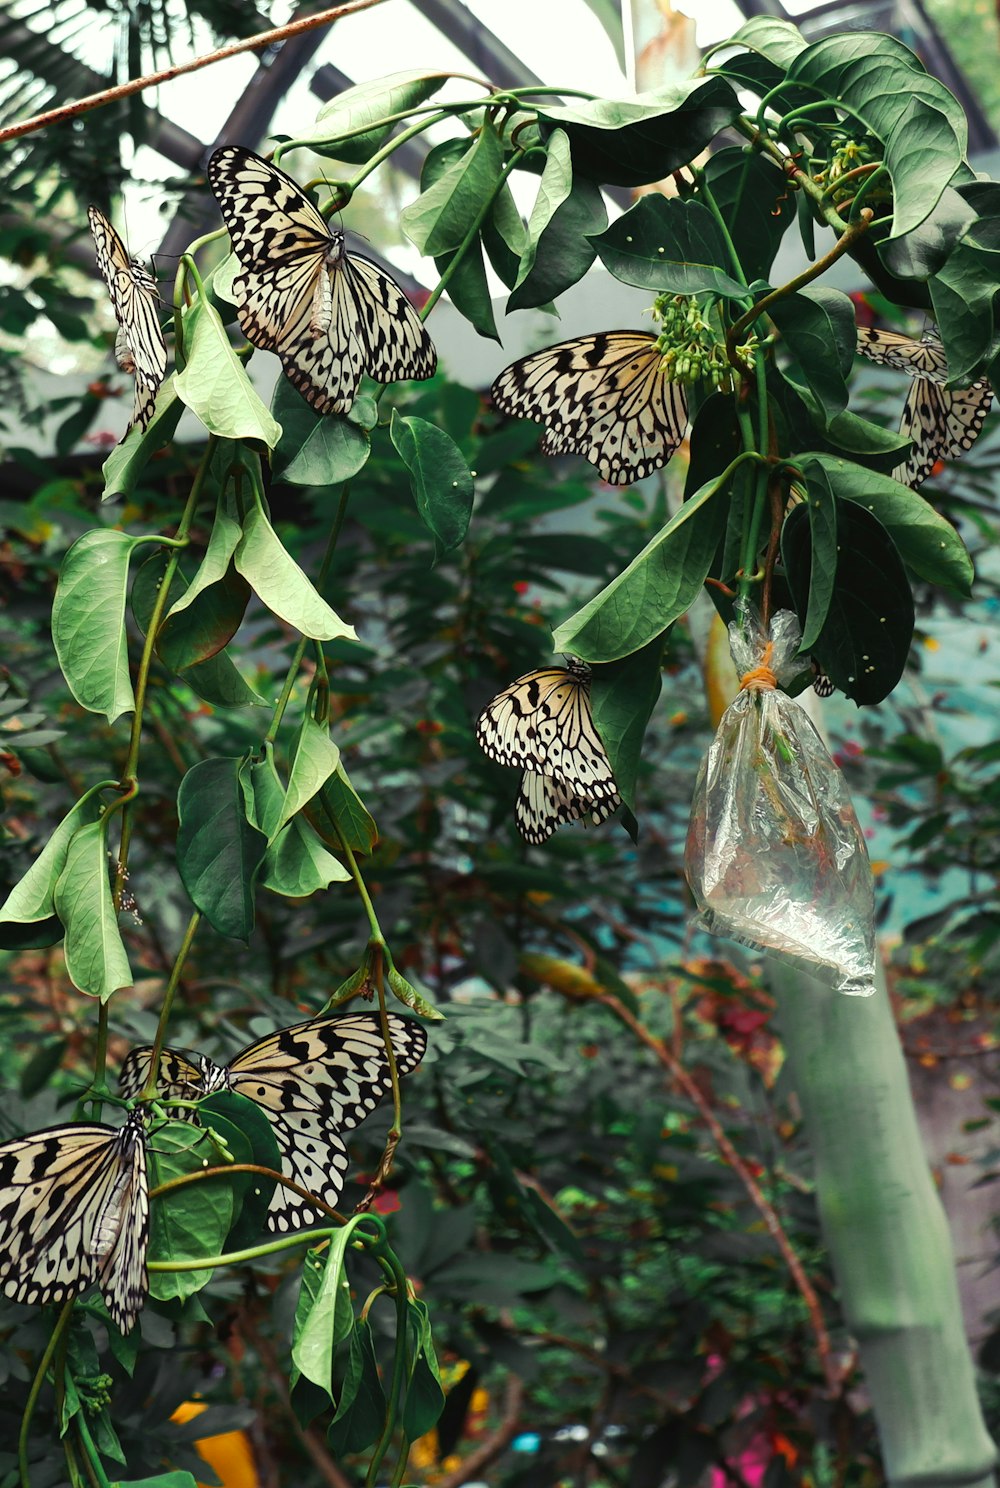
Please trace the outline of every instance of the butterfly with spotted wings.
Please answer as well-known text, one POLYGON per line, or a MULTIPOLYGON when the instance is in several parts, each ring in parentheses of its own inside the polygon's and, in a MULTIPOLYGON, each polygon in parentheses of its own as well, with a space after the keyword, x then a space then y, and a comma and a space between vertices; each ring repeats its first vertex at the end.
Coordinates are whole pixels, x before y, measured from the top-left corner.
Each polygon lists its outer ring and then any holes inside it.
POLYGON ((152 419, 157 393, 164 379, 166 368, 166 347, 157 312, 158 297, 156 281, 142 265, 131 259, 120 237, 103 213, 95 205, 88 206, 88 217, 95 244, 97 263, 106 284, 119 328, 114 351, 120 370, 135 376, 133 412, 128 430, 136 424, 144 431, 152 419))
POLYGON ((522 837, 535 846, 547 840, 559 825, 590 815, 595 824, 607 819, 621 802, 604 746, 594 725, 590 700, 590 667, 571 659, 566 667, 542 668, 519 677, 485 707, 476 724, 476 740, 488 757, 501 764, 525 769, 515 807, 515 820, 522 837))
POLYGON ((433 376, 437 355, 427 331, 400 287, 370 259, 346 250, 343 232, 330 226, 295 181, 282 170, 244 147, 226 145, 212 154, 206 170, 242 270, 233 281, 240 326, 254 346, 277 353, 290 382, 319 413, 345 412, 351 408, 363 373, 382 383, 433 376))
POLYGON ((859 353, 875 363, 906 372, 913 379, 900 421, 900 432, 914 443, 908 458, 892 472, 894 478, 914 489, 922 483, 939 459, 954 459, 971 448, 980 434, 992 400, 992 387, 986 379, 979 379, 965 389, 947 390, 948 362, 938 333, 929 329, 920 340, 891 331, 861 326, 857 328, 859 353))
MULTIPOLYGON (((166 1048, 161 1056, 155 1095, 168 1106, 171 1099, 196 1100, 218 1090, 231 1090, 257 1103, 270 1121, 282 1159, 283 1174, 319 1197, 328 1207, 335 1207, 342 1191, 348 1163, 348 1152, 339 1134, 357 1126, 391 1088, 391 1077, 379 1016, 372 1012, 306 1021, 271 1033, 249 1045, 223 1066, 204 1056, 166 1048)), ((325 1216, 293 1191, 278 1184, 270 1202, 267 1228, 282 1233, 319 1223, 325 1216)), ((427 1046, 426 1032, 418 1023, 389 1013, 388 1022, 398 1075, 407 1075, 420 1063, 427 1046)), ((146 1084, 152 1050, 142 1046, 128 1053, 120 1074, 120 1093, 126 1098, 136 1097, 146 1084)), ((170 1113, 179 1116, 189 1114, 180 1107, 170 1113)))
POLYGON ((684 438, 689 419, 685 388, 666 377, 656 335, 635 331, 611 331, 584 335, 555 345, 515 361, 498 376, 491 389, 494 404, 505 413, 545 424, 546 431, 540 447, 545 454, 578 453, 596 466, 603 479, 613 485, 625 485, 642 478, 667 463, 684 438))
POLYGON ((0 1293, 17 1301, 33 1305, 64 1302, 98 1285, 114 1322, 123 1333, 131 1329, 148 1291, 146 1260, 149 1232, 145 1113, 135 1109, 119 1130, 100 1123, 70 1123, 32 1133, 0 1145, 0 1293))

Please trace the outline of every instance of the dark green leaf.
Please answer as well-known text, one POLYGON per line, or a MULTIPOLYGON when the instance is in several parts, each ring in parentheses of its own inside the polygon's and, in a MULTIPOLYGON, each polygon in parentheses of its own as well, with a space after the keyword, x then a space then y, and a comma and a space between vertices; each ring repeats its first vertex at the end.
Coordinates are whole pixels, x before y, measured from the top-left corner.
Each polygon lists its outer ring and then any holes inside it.
MULTIPOLYGON (((233 1091, 219 1090, 200 1103, 199 1114, 203 1126, 212 1128, 224 1139, 236 1162, 253 1164, 282 1172, 282 1160, 271 1122, 257 1103, 233 1091)), ((261 1242, 264 1237, 266 1216, 276 1181, 259 1174, 233 1173, 230 1183, 234 1198, 235 1220, 226 1238, 225 1250, 236 1251, 261 1242)))
POLYGON ((558 206, 539 237, 530 270, 512 292, 507 303, 508 312, 545 305, 581 279, 593 263, 596 253, 591 237, 600 234, 607 226, 607 213, 601 191, 592 181, 583 178, 573 181, 569 196, 558 206))
POLYGON ((317 414, 286 378, 282 377, 277 380, 271 404, 272 412, 282 428, 282 435, 274 452, 273 467, 275 478, 297 485, 336 486, 351 479, 363 468, 370 454, 370 435, 353 417, 354 408, 347 414, 317 414))
POLYGON ((494 125, 486 119, 473 141, 459 158, 451 160, 421 193, 417 200, 403 210, 399 219, 403 229, 421 252, 433 256, 456 250, 489 201, 499 182, 503 159, 503 146, 494 125))
POLYGON ((732 266, 722 234, 708 209, 698 201, 669 198, 654 193, 643 197, 603 233, 591 239, 603 263, 616 278, 645 289, 689 295, 707 291, 739 300, 748 299, 747 287, 731 277, 732 266))
POLYGON ((248 941, 254 922, 254 886, 267 846, 267 837, 248 822, 239 777, 240 759, 222 758, 202 761, 186 773, 178 793, 179 824, 177 842, 177 862, 181 880, 194 905, 220 934, 248 941))
MULTIPOLYGON (((232 1185, 218 1177, 202 1182, 192 1182, 151 1200, 149 1254, 153 1261, 177 1261, 219 1255, 235 1214, 232 1185)), ((147 1149, 150 1189, 179 1176, 202 1171, 207 1158, 209 1166, 220 1165, 226 1157, 207 1131, 190 1123, 172 1120, 154 1126, 147 1149)), ((150 1272, 150 1295, 161 1300, 184 1299, 199 1291, 211 1277, 211 1268, 188 1271, 150 1272)))
POLYGON ((60 666, 74 697, 87 710, 105 714, 111 723, 135 705, 129 673, 124 618, 130 558, 137 539, 123 532, 103 529, 86 533, 71 546, 62 562, 52 612, 52 636, 60 666))
MULTIPOLYGON (((901 559, 886 531, 871 513, 853 502, 843 502, 838 511, 840 558, 833 595, 823 630, 811 651, 838 688, 860 705, 879 703, 891 692, 903 673, 912 636, 914 617, 912 598, 901 559)), ((811 582, 810 525, 806 511, 800 505, 789 514, 782 531, 782 558, 800 621, 806 616, 811 582)))
POLYGON ((570 139, 574 173, 601 183, 636 186, 661 179, 690 161, 740 114, 740 104, 734 90, 720 77, 692 79, 623 101, 604 99, 538 108, 543 135, 562 128, 570 139))
POLYGON ((292 1358, 296 1371, 325 1392, 333 1400, 333 1358, 336 1345, 348 1337, 355 1326, 354 1312, 345 1264, 347 1250, 361 1216, 356 1216, 334 1232, 327 1244, 320 1249, 310 1251, 305 1261, 293 1328, 292 1358))
POLYGON ((857 345, 857 334, 853 306, 848 296, 839 291, 814 287, 788 296, 772 305, 770 313, 794 359, 794 365, 785 372, 797 387, 804 381, 816 398, 823 412, 825 425, 845 409, 848 402, 847 376, 853 367, 857 345))
POLYGON ((810 469, 806 498, 810 527, 810 580, 806 610, 802 625, 802 651, 811 651, 824 626, 835 586, 838 564, 837 525, 837 501, 825 470, 820 464, 813 464, 810 469))
POLYGON ((382 1430, 385 1414, 385 1399, 376 1361, 370 1324, 366 1320, 358 1323, 351 1335, 346 1373, 337 1410, 329 1429, 327 1439, 335 1457, 339 1458, 349 1453, 363 1451, 374 1443, 382 1430))
POLYGON ((596 667, 592 675, 591 696, 594 723, 607 751, 619 793, 627 806, 634 811, 636 783, 643 740, 648 722, 661 690, 661 670, 662 638, 657 636, 640 650, 620 661, 596 667))
POLYGON ((744 276, 749 282, 767 278, 781 239, 795 212, 795 204, 783 172, 752 149, 730 146, 714 152, 706 163, 704 179, 718 205, 731 236, 737 245, 744 276))
POLYGON ((304 813, 321 838, 336 850, 342 849, 341 838, 352 851, 367 855, 371 853, 378 838, 376 825, 354 789, 341 762, 336 772, 310 802, 304 813))
POLYGON ((445 1398, 441 1383, 426 1304, 418 1299, 409 1300, 407 1307, 407 1328, 411 1363, 402 1414, 402 1426, 404 1434, 409 1441, 417 1440, 436 1425, 444 1406, 445 1398))
POLYGON ((727 49, 731 46, 741 46, 760 54, 782 70, 788 68, 799 54, 806 49, 807 43, 799 30, 792 22, 767 14, 757 14, 747 20, 725 43, 727 49))
POLYGON ((411 486, 418 512, 435 539, 435 553, 438 558, 461 544, 468 529, 474 495, 474 482, 468 466, 459 448, 446 432, 421 418, 400 416, 393 408, 390 429, 392 442, 409 470, 411 486))

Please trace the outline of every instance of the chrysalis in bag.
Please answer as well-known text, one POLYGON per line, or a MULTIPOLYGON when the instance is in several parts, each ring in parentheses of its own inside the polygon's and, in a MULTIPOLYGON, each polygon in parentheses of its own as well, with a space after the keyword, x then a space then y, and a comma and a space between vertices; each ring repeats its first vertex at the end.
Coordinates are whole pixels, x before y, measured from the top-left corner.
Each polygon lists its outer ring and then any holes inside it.
POLYGON ((742 680, 740 692, 725 713, 698 774, 686 847, 686 872, 703 928, 788 962, 843 993, 868 996, 874 991, 875 947, 873 882, 866 845, 844 779, 803 708, 775 686, 801 670, 799 625, 794 613, 780 610, 772 619, 769 637, 762 633, 758 619, 743 610, 729 627, 732 656, 742 680))

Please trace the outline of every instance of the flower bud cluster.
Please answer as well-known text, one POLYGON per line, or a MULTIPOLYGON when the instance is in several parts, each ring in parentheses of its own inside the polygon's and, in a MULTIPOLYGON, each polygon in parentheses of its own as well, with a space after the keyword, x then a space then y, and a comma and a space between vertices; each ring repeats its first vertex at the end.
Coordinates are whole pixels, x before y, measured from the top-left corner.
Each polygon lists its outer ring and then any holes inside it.
MULTIPOLYGON (((663 372, 670 381, 689 385, 705 379, 718 391, 729 391, 732 387, 732 373, 720 324, 709 317, 709 306, 692 296, 664 294, 658 297, 652 311, 654 319, 661 323, 656 347, 661 352, 663 372)), ((737 350, 744 366, 752 367, 756 345, 754 337, 737 350)))

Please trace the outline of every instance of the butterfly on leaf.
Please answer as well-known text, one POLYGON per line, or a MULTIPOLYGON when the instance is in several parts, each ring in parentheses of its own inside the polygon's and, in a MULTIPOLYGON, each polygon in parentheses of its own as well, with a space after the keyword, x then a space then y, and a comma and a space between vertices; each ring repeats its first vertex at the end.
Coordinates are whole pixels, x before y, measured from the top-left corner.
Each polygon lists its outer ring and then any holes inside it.
POLYGON ((96 205, 88 206, 88 216, 95 245, 98 266, 107 286, 119 328, 115 348, 116 359, 122 371, 134 375, 135 383, 133 411, 129 429, 137 423, 144 431, 152 419, 157 393, 164 379, 166 368, 166 348, 157 310, 158 300, 156 281, 142 265, 131 259, 119 235, 96 205))
POLYGON ((900 432, 914 442, 908 458, 892 472, 894 478, 914 489, 922 483, 939 459, 953 459, 970 449, 980 434, 993 397, 990 382, 981 378, 962 390, 947 390, 948 363, 938 332, 929 329, 920 340, 891 331, 858 326, 858 351, 872 362, 906 372, 913 379, 900 421, 900 432))
POLYGON ((123 1333, 131 1329, 148 1290, 146 1267, 149 1210, 146 1165, 145 1113, 135 1109, 119 1130, 100 1123, 71 1123, 42 1130, 0 1145, 0 1293, 27 1304, 60 1303, 98 1285, 112 1318, 123 1333))
MULTIPOLYGON (((276 1031, 254 1042, 223 1066, 205 1056, 164 1048, 160 1063, 155 1095, 169 1106, 170 1099, 197 1100, 216 1091, 231 1090, 257 1103, 270 1121, 281 1156, 284 1174, 334 1208, 341 1194, 348 1165, 348 1151, 338 1135, 357 1126, 391 1088, 390 1070, 378 1014, 364 1013, 308 1021, 276 1031)), ((271 1231, 286 1232, 318 1223, 325 1217, 296 1192, 277 1184, 266 1220, 271 1231)), ((427 1047, 426 1033, 421 1025, 390 1013, 388 1022, 398 1075, 408 1074, 419 1064, 427 1047)), ((131 1099, 144 1088, 149 1071, 151 1047, 133 1049, 123 1063, 120 1078, 121 1095, 131 1099)))
POLYGON ((494 404, 505 413, 543 423, 546 430, 540 449, 547 454, 578 453, 596 466, 603 479, 613 485, 626 485, 645 476, 666 464, 683 440, 688 422, 686 389, 666 378, 656 336, 634 330, 591 333, 563 342, 515 361, 499 375, 491 387, 494 404))
POLYGON ((476 724, 476 741, 491 760, 525 770, 515 808, 515 819, 522 836, 535 846, 545 841, 559 825, 591 814, 595 824, 605 819, 621 804, 606 751, 593 722, 590 695, 590 668, 572 659, 566 667, 550 667, 527 673, 508 686, 485 707, 476 724))
POLYGON ((242 270, 233 281, 240 325, 253 345, 276 353, 296 390, 320 413, 345 412, 352 406, 363 373, 382 383, 433 376, 437 354, 425 328, 400 286, 370 259, 346 250, 343 232, 329 226, 295 181, 280 169, 243 147, 227 146, 213 152, 207 167, 209 183, 216 197, 242 270))

